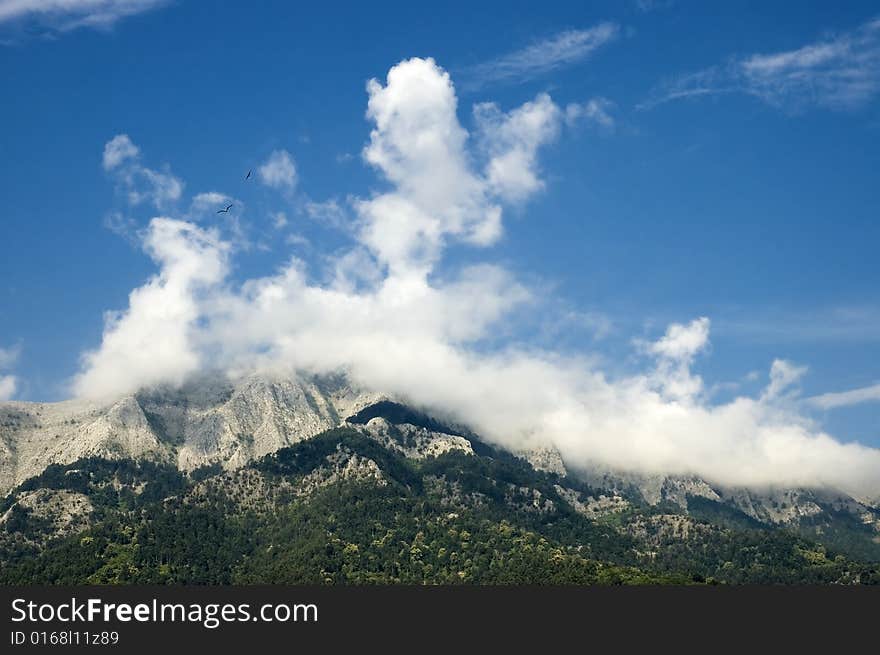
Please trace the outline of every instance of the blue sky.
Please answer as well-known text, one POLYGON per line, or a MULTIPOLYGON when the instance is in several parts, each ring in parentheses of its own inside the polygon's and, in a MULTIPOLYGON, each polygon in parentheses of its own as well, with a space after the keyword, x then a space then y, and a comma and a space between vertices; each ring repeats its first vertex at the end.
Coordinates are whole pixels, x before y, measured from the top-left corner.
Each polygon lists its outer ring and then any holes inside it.
POLYGON ((504 233, 487 248, 451 242, 431 275, 441 278, 477 261, 496 264, 548 299, 538 312, 524 310, 481 339, 487 349, 495 338, 599 358, 608 377, 629 375, 644 365, 637 343, 661 338, 668 324, 711 318, 709 345, 692 361, 710 403, 763 392, 774 359, 809 369, 797 380, 800 411, 840 439, 880 446, 880 346, 880 204, 880 30, 876 3, 700 3, 696 2, 448 3, 430 15, 413 3, 294 6, 288 2, 224 3, 142 1, 125 9, 108 0, 65 11, 34 12, 29 2, 0 2, 0 174, 3 202, 0 250, 0 375, 15 378, 14 398, 48 401, 65 397, 85 353, 101 346, 106 310, 125 310, 130 292, 156 272, 156 264, 142 250, 141 233, 156 214, 195 219, 190 202, 197 193, 218 192, 236 200, 230 217, 203 210, 198 225, 215 228, 237 249, 226 285, 271 275, 295 253, 316 278, 350 247, 351 198, 365 198, 389 185, 361 156, 373 126, 367 116, 367 83, 409 57, 432 57, 456 85, 460 124, 475 135, 474 104, 492 101, 505 113, 545 93, 567 114, 560 135, 542 144, 536 169, 543 184, 524 201, 504 206, 504 233), (148 199, 132 205, 124 174, 101 165, 106 142, 123 133, 139 151, 135 176, 180 180, 182 192, 159 209, 148 199), (295 167, 294 178, 258 174, 245 184, 242 177, 283 151, 295 167), (860 394, 813 402, 815 396, 862 389, 860 394))

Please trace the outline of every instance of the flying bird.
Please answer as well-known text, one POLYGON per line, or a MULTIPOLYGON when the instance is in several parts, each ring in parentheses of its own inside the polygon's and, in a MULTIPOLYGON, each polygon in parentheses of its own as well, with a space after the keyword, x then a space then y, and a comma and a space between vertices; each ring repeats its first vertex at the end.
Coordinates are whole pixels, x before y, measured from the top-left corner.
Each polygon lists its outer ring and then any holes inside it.
POLYGON ((251 177, 252 171, 253 170, 249 170, 245 178, 245 180, 247 180, 251 177))
POLYGON ((233 208, 233 204, 228 204, 225 209, 218 210, 217 213, 225 213, 229 211, 232 206, 233 208))

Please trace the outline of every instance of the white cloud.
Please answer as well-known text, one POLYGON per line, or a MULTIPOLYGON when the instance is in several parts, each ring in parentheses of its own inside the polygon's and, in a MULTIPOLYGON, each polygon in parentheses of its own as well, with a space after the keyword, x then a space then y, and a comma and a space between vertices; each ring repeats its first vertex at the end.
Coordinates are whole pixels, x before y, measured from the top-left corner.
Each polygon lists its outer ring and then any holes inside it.
POLYGON ((140 160, 140 150, 125 133, 115 136, 105 144, 102 163, 104 168, 116 183, 118 192, 125 196, 128 203, 133 206, 148 202, 160 211, 165 211, 173 207, 180 198, 184 187, 183 183, 167 169, 161 172, 144 166, 140 160))
POLYGON ((761 344, 838 342, 873 343, 880 341, 880 306, 868 304, 859 306, 834 306, 792 310, 778 307, 762 310, 753 307, 747 316, 728 313, 715 321, 716 330, 743 340, 761 344))
POLYGON ((219 241, 215 233, 203 230, 192 224, 166 218, 153 218, 144 240, 144 248, 160 267, 160 272, 144 285, 131 292, 127 311, 107 313, 101 348, 83 355, 83 371, 74 380, 74 391, 79 395, 101 398, 132 392, 143 386, 164 382, 179 383, 201 366, 201 357, 193 340, 194 325, 200 316, 199 297, 204 289, 222 280, 227 273, 226 256, 230 246, 219 241))
POLYGON ((535 167, 536 149, 557 132, 560 111, 545 94, 506 114, 490 103, 476 107, 482 151, 478 153, 468 151, 468 134, 457 118, 457 99, 449 75, 429 59, 410 59, 390 69, 385 87, 375 79, 368 84, 369 101, 367 114, 375 125, 363 154, 366 161, 376 167, 395 189, 355 203, 360 221, 359 239, 395 275, 426 275, 450 239, 483 246, 494 243, 502 234, 500 201, 519 202, 541 187, 535 167), (486 173, 481 175, 471 164, 477 153, 487 160, 486 173))
POLYGON ((286 213, 283 211, 278 211, 273 213, 270 217, 272 220, 273 227, 278 230, 280 230, 286 227, 288 223, 288 219, 286 213))
POLYGON ((742 93, 752 95, 773 106, 792 111, 814 106, 837 110, 850 110, 862 107, 871 101, 880 90, 880 19, 874 19, 851 31, 837 34, 793 50, 769 54, 757 54, 733 59, 725 65, 713 67, 673 79, 659 86, 640 108, 649 108, 672 100, 725 93, 742 93))
POLYGON ((285 238, 285 243, 293 246, 302 247, 310 247, 311 243, 308 238, 300 234, 294 233, 290 233, 285 238))
POLYGON ((473 67, 467 72, 468 86, 477 87, 493 82, 524 81, 547 73, 553 70, 582 61, 602 46, 616 39, 619 33, 619 26, 609 22, 604 22, 590 28, 579 30, 566 30, 542 41, 537 42, 527 47, 473 67))
POLYGON ((784 391, 790 388, 807 373, 808 369, 804 366, 798 366, 786 360, 777 359, 773 361, 770 372, 770 382, 761 397, 765 400, 775 399, 782 396, 784 391))
POLYGON ((702 317, 687 325, 679 324, 670 325, 663 337, 656 341, 647 345, 648 352, 664 359, 690 363, 695 355, 705 348, 708 342, 710 323, 708 318, 702 317))
POLYGON ((652 386, 660 392, 665 399, 676 401, 693 401, 703 390, 702 378, 691 373, 691 367, 696 356, 708 347, 710 322, 708 318, 701 317, 686 325, 675 323, 669 325, 664 336, 654 342, 646 343, 637 341, 635 345, 640 345, 646 352, 656 358, 656 369, 649 377, 652 386))
POLYGON ((840 408, 868 402, 880 402, 880 383, 865 387, 841 392, 826 393, 806 399, 808 403, 822 409, 826 410, 840 408))
POLYGON ((582 120, 585 120, 596 125, 600 128, 608 132, 613 131, 617 123, 611 113, 615 105, 613 102, 603 97, 595 97, 583 104, 571 103, 565 107, 565 119, 567 124, 572 125, 582 120))
POLYGON ((103 155, 103 166, 106 171, 110 171, 116 168, 127 160, 139 158, 140 150, 131 140, 127 134, 119 134, 105 144, 103 155))
POLYGON ((4 401, 12 399, 17 389, 17 378, 13 375, 0 375, 0 401, 4 401))
POLYGON ((197 193, 192 199, 190 207, 190 216, 197 217, 207 215, 216 216, 217 211, 223 209, 231 204, 239 204, 239 202, 230 196, 224 193, 215 191, 197 193))
POLYGON ((138 167, 134 174, 140 177, 145 184, 141 189, 135 186, 136 182, 132 183, 128 193, 130 203, 135 205, 145 202, 149 202, 158 209, 162 210, 172 205, 182 196, 183 186, 181 181, 169 172, 160 172, 144 167, 138 167))
MULTIPOLYGON (((758 397, 737 396, 728 402, 714 403, 693 366, 709 348, 710 319, 670 325, 662 336, 638 345, 649 360, 642 371, 610 375, 587 353, 580 356, 528 348, 517 342, 494 341, 518 311, 540 312, 542 299, 499 266, 478 263, 459 270, 436 267, 450 242, 484 246, 500 235, 503 197, 520 197, 492 181, 491 167, 478 169, 475 160, 489 160, 518 148, 527 151, 550 138, 548 115, 562 116, 541 97, 511 112, 488 111, 488 140, 472 143, 457 117, 457 100, 449 77, 432 60, 408 60, 392 68, 385 84, 370 82, 368 117, 374 125, 364 156, 390 185, 386 191, 355 201, 359 219, 358 244, 334 256, 335 269, 325 282, 312 280, 304 263, 294 257, 272 275, 233 284, 226 259, 232 245, 188 222, 166 218, 152 220, 144 245, 159 267, 159 273, 131 294, 127 309, 108 318, 101 347, 86 355, 74 389, 81 395, 119 394, 160 381, 177 382, 209 365, 234 375, 261 369, 312 372, 345 371, 355 383, 406 397, 411 402, 467 424, 488 439, 515 448, 554 445, 572 469, 592 464, 651 473, 695 474, 724 485, 827 485, 867 497, 880 493, 880 450, 838 442, 802 414, 783 392, 799 377, 798 368, 779 360, 772 365, 770 387, 758 397)), ((517 188, 534 190, 540 186, 530 182, 517 188)), ((528 157, 532 179, 536 162, 528 157)))
POLYGON ((140 245, 139 225, 135 219, 121 212, 116 211, 112 211, 105 215, 103 222, 104 227, 124 239, 132 245, 136 246, 140 245))
POLYGON ((291 155, 285 150, 277 150, 272 152, 266 162, 258 167, 258 175, 262 183, 273 188, 291 191, 295 188, 297 181, 297 174, 295 164, 291 155))
POLYGON ((436 262, 447 238, 455 237, 468 241, 491 241, 500 231, 500 208, 488 201, 483 181, 471 170, 466 152, 467 133, 457 119, 457 99, 449 76, 430 59, 411 59, 395 66, 388 72, 386 86, 373 78, 368 85, 369 100, 367 114, 375 125, 363 154, 365 160, 378 169, 393 185, 395 190, 355 203, 361 222, 359 240, 397 275, 407 272, 425 275, 436 262))
POLYGON ((123 18, 145 12, 168 4, 168 0, 0 0, 0 24, 22 21, 31 21, 45 28, 65 32, 81 27, 109 28, 123 18))

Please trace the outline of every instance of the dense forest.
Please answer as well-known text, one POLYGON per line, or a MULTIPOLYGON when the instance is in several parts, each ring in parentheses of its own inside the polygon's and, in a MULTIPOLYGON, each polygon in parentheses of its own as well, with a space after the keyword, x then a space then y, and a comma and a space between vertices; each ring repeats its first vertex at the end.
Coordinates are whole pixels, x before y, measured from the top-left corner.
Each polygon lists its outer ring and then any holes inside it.
POLYGON ((601 493, 574 479, 536 470, 522 459, 475 442, 475 456, 455 451, 421 459, 410 459, 352 428, 339 428, 277 452, 233 473, 213 465, 183 475, 175 467, 146 462, 87 459, 65 466, 55 465, 21 485, 0 504, 0 584, 234 584, 259 583, 370 584, 609 584, 880 583, 877 564, 845 556, 800 535, 733 516, 706 500, 691 516, 633 502, 624 509, 589 518, 562 496, 595 497, 601 493))

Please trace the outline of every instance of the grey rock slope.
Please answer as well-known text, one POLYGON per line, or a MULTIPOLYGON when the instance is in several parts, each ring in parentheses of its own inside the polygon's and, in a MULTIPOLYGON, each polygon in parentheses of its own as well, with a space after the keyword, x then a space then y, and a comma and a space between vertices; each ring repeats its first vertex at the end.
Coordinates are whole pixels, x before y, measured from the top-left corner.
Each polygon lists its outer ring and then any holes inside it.
POLYGON ((141 407, 135 398, 127 397, 105 406, 76 401, 56 403, 35 403, 13 402, 0 404, 0 488, 4 493, 25 479, 37 474, 53 463, 69 463, 86 456, 146 458, 162 460, 172 457, 173 453, 154 433, 141 407))
POLYGON ((174 463, 182 470, 189 471, 205 465, 219 464, 228 470, 239 468, 252 460, 342 424, 345 417, 386 396, 356 390, 340 377, 304 377, 296 379, 255 375, 234 383, 220 378, 197 380, 181 388, 156 388, 106 404, 72 401, 53 403, 0 402, 0 491, 5 492, 54 463, 65 464, 87 457, 147 459, 174 463))
POLYGON ((730 487, 710 482, 695 476, 654 475, 615 471, 595 467, 579 470, 577 476, 592 486, 631 498, 637 498, 649 506, 668 508, 712 521, 731 522, 746 526, 757 525, 794 529, 835 545, 835 539, 856 540, 864 543, 866 548, 875 549, 880 542, 880 509, 867 500, 854 498, 835 489, 778 488, 753 489, 730 487))

